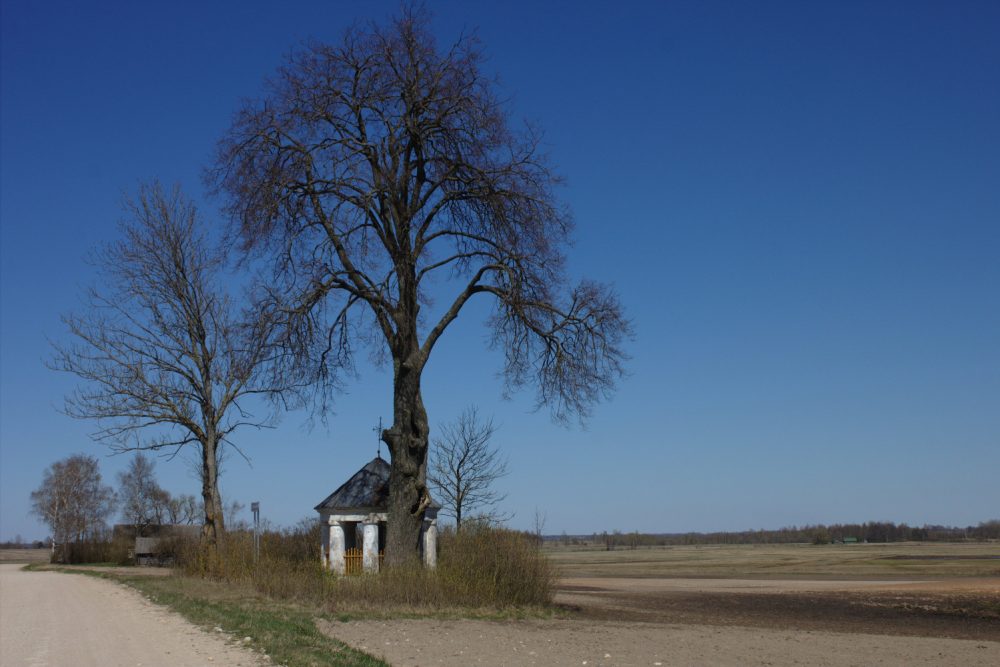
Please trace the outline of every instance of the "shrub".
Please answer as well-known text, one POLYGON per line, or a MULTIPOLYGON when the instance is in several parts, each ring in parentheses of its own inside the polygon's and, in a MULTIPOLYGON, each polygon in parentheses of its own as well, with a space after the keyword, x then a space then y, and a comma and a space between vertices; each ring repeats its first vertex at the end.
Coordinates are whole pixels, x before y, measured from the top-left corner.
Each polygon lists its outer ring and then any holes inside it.
POLYGON ((71 564, 104 563, 112 563, 120 565, 125 565, 130 563, 128 552, 131 541, 119 538, 111 539, 97 539, 74 542, 58 546, 50 560, 54 563, 71 564))
POLYGON ((228 533, 214 556, 193 542, 177 547, 178 565, 188 574, 248 585, 263 594, 278 599, 308 603, 332 612, 372 612, 452 609, 456 608, 499 609, 545 606, 552 601, 552 572, 547 560, 530 536, 505 529, 482 525, 470 525, 458 533, 447 529, 440 535, 438 568, 432 571, 420 566, 388 568, 376 575, 338 576, 322 569, 319 558, 319 526, 314 522, 303 522, 293 529, 262 534, 259 558, 255 563, 252 532, 240 531, 228 533))
POLYGON ((536 540, 525 534, 481 524, 471 524, 458 531, 442 530, 439 569, 439 575, 448 591, 450 600, 463 606, 492 606, 501 607, 535 605, 545 605, 551 602, 552 588, 552 572, 548 561, 541 553, 536 540))

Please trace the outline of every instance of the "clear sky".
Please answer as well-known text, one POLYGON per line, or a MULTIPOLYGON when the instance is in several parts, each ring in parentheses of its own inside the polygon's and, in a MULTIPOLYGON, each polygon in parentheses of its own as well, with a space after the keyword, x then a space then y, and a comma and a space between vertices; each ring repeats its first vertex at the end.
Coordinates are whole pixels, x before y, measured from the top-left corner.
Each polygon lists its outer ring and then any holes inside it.
MULTIPOLYGON (((514 527, 531 527, 536 507, 547 515, 545 532, 735 530, 809 523, 881 520, 964 525, 1000 516, 1000 35, 1000 4, 993 2, 451 2, 429 2, 442 44, 476 28, 511 104, 512 116, 541 124, 578 225, 570 271, 615 284, 636 326, 630 373, 611 402, 599 405, 585 429, 560 427, 532 407, 532 394, 501 400, 498 357, 485 349, 484 305, 462 317, 437 348, 425 374, 424 393, 432 425, 452 419, 470 402, 502 424, 495 441, 509 456, 510 475, 501 482, 514 527)), ((215 222, 221 202, 207 197, 199 175, 242 98, 257 96, 262 82, 303 39, 337 40, 348 23, 390 15, 395 2, 3 2, 0 389, 0 538, 42 538, 47 530, 28 515, 28 495, 50 463, 78 451, 97 455, 108 480, 128 462, 87 438, 94 425, 71 420, 56 410, 74 381, 44 368, 48 342, 66 336, 58 316, 80 307, 80 291, 95 275, 83 257, 96 244, 114 237, 121 195, 150 177, 181 184, 215 222)), ((261 502, 263 516, 278 524, 294 523, 375 454, 374 424, 391 416, 390 375, 363 367, 326 428, 306 429, 304 413, 286 414, 277 430, 236 434, 253 465, 231 458, 221 484, 227 499, 261 502)), ((199 485, 181 458, 157 463, 161 483, 174 493, 195 493, 199 485)))

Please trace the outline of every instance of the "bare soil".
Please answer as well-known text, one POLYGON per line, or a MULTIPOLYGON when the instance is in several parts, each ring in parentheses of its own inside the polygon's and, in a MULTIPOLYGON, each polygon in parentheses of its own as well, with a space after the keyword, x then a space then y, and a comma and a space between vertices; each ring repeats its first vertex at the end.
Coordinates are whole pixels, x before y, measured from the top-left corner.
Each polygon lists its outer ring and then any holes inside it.
POLYGON ((409 620, 330 622, 320 626, 327 634, 397 665, 689 665, 693 664, 736 665, 985 665, 1000 665, 1000 578, 912 581, 755 580, 584 578, 561 579, 555 601, 567 611, 568 618, 523 621, 409 620))
POLYGON ((573 578, 561 580, 555 601, 588 619, 751 627, 922 637, 969 639, 1000 642, 1000 578, 955 579, 932 581, 825 581, 573 578))

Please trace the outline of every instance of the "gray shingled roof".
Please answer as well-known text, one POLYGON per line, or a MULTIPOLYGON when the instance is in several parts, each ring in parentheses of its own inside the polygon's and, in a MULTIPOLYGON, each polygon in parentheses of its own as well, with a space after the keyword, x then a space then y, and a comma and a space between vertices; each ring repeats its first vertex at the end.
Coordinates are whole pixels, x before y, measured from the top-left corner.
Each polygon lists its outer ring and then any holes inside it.
MULTIPOLYGON (((329 510, 345 510, 367 508, 385 510, 388 502, 389 488, 390 464, 380 457, 376 457, 357 472, 346 482, 315 507, 316 511, 329 510)), ((436 509, 441 508, 439 504, 432 501, 430 507, 436 509)))
POLYGON ((326 509, 335 510, 366 508, 385 509, 387 505, 389 488, 388 483, 390 471, 390 464, 378 456, 367 464, 323 501, 314 508, 318 511, 326 509))

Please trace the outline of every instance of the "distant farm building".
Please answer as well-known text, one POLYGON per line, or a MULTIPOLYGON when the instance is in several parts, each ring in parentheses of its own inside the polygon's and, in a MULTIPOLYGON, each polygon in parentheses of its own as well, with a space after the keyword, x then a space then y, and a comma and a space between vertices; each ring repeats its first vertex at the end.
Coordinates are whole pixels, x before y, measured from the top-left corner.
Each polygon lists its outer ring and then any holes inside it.
POLYGON ((141 566, 152 566, 169 564, 174 558, 173 548, 178 540, 196 540, 200 537, 202 528, 196 525, 162 524, 152 524, 138 527, 131 525, 118 524, 114 526, 113 536, 117 540, 121 539, 130 540, 133 545, 129 547, 128 558, 141 566))

